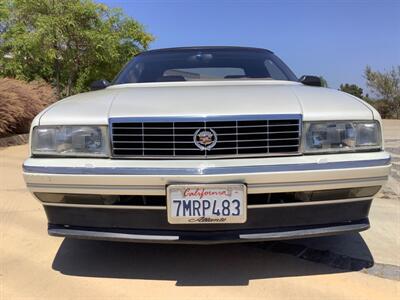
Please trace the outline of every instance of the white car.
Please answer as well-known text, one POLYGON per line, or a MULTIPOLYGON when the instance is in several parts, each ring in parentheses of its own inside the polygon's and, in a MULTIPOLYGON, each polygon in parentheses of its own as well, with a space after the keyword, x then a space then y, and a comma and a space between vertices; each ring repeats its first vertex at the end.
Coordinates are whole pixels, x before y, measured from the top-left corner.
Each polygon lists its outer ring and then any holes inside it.
POLYGON ((41 112, 33 122, 31 132, 31 155, 23 164, 24 177, 30 191, 43 204, 48 220, 49 235, 80 238, 142 242, 208 243, 286 239, 328 235, 369 229, 368 215, 373 197, 387 180, 390 167, 390 155, 383 150, 381 120, 377 111, 362 100, 337 90, 323 88, 318 77, 304 76, 299 80, 281 60, 270 51, 263 49, 239 47, 191 47, 154 50, 141 53, 128 63, 111 84, 104 80, 95 82, 92 86, 96 91, 76 95, 60 101, 41 112))

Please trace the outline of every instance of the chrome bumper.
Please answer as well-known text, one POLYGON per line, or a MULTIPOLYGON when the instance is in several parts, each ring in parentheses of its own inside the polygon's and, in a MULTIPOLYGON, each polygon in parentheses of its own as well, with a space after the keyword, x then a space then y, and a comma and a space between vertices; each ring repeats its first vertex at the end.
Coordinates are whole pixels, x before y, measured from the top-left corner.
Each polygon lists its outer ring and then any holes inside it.
POLYGON ((205 184, 210 183, 225 183, 238 182, 247 184, 249 194, 283 192, 306 191, 383 185, 386 181, 390 170, 390 155, 385 151, 378 152, 343 154, 315 155, 288 157, 281 157, 223 160, 183 160, 179 161, 145 160, 82 159, 42 158, 30 158, 25 161, 23 167, 25 180, 30 191, 34 192, 123 195, 166 195, 165 187, 170 184, 189 183, 205 184))
MULTIPOLYGON (((181 183, 246 183, 249 194, 280 193, 382 186, 386 182, 390 169, 390 155, 382 151, 366 153, 299 156, 256 159, 168 161, 154 160, 138 160, 30 158, 24 162, 24 178, 31 193, 50 193, 116 195, 166 195, 166 185, 181 183)), ((49 235, 78 238, 137 242, 212 243, 262 241, 301 238, 365 230, 369 228, 368 215, 373 195, 362 198, 254 205, 248 207, 248 221, 243 224, 224 224, 176 225, 167 223, 166 206, 100 205, 43 202, 49 225, 49 235)))

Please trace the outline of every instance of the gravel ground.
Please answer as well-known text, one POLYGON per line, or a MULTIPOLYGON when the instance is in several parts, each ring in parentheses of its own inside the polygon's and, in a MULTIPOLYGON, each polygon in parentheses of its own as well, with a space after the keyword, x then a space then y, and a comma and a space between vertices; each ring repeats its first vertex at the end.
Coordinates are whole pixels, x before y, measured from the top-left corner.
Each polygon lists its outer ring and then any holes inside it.
POLYGON ((172 245, 153 245, 71 240, 46 236, 46 219, 42 207, 27 191, 21 175, 21 165, 28 152, 26 145, 0 149, 0 299, 190 299, 375 299, 400 299, 400 277, 399 273, 400 259, 400 196, 399 192, 400 150, 400 121, 385 121, 385 147, 393 156, 393 166, 390 180, 374 201, 370 213, 371 229, 361 233, 286 242, 206 246, 172 245))

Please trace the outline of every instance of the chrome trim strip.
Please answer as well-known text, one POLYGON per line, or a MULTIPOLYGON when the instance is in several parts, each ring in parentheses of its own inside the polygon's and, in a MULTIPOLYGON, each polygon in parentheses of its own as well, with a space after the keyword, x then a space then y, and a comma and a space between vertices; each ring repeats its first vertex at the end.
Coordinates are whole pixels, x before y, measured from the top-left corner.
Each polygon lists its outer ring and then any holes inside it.
MULTIPOLYGON (((161 191, 165 192, 166 186, 164 185, 101 185, 103 186, 86 184, 64 184, 42 183, 29 183, 25 183, 29 189, 46 189, 50 191, 52 189, 78 189, 83 191, 80 192, 84 194, 83 190, 92 190, 94 189, 100 191, 114 191, 116 195, 120 190, 128 190, 132 192, 137 190, 140 191, 161 191)), ((314 181, 283 182, 271 183, 261 183, 247 184, 248 190, 268 188, 287 187, 300 187, 305 185, 309 186, 322 185, 336 185, 352 183, 357 188, 359 183, 369 183, 379 181, 386 182, 389 176, 381 176, 379 177, 356 178, 344 179, 338 179, 314 181)), ((303 189, 296 189, 296 191, 303 191, 303 189)), ((173 183, 176 184, 189 184, 187 183, 173 183)))
POLYGON ((48 231, 49 235, 53 236, 64 237, 79 238, 94 239, 98 239, 102 240, 106 239, 110 239, 122 241, 133 241, 138 240, 138 241, 142 240, 149 241, 175 241, 179 240, 179 236, 159 235, 148 235, 128 234, 120 233, 106 232, 83 230, 67 229, 49 228, 48 231))
MULTIPOLYGON (((248 188, 251 189, 270 188, 285 187, 289 186, 291 187, 295 187, 307 185, 308 187, 312 186, 327 185, 338 185, 351 183, 355 185, 353 186, 357 188, 359 183, 367 183, 379 181, 385 182, 388 180, 388 176, 382 176, 378 177, 355 178, 343 179, 331 179, 327 180, 309 181, 284 182, 268 183, 260 183, 248 184, 248 188)), ((303 191, 301 190, 295 190, 298 191, 303 191)))
POLYGON ((293 207, 306 206, 321 205, 325 205, 343 203, 348 203, 365 201, 369 201, 373 199, 373 197, 364 197, 362 198, 353 198, 347 199, 331 200, 313 201, 305 202, 281 203, 268 204, 250 205, 247 206, 248 209, 273 208, 276 207, 293 207))
POLYGON ((40 189, 71 189, 92 190, 94 189, 99 191, 110 190, 115 191, 115 194, 122 190, 128 190, 133 191, 138 190, 142 191, 145 190, 149 191, 160 190, 165 190, 165 185, 113 185, 115 184, 109 185, 104 185, 78 184, 62 184, 40 183, 33 183, 27 182, 26 185, 28 188, 35 189, 39 188, 40 189))
POLYGON ((77 204, 55 203, 43 202, 40 200, 38 201, 44 206, 63 207, 84 208, 89 208, 110 209, 119 209, 140 210, 166 210, 166 206, 148 206, 142 205, 144 206, 132 205, 103 205, 81 204, 77 204))
MULTIPOLYGON (((364 197, 362 198, 356 198, 346 199, 332 200, 314 201, 306 202, 282 203, 269 204, 251 205, 247 205, 247 209, 260 209, 280 207, 297 207, 319 205, 324 205, 344 203, 348 203, 366 201, 371 201, 373 197, 364 197)), ((75 208, 114 209, 140 210, 165 210, 168 208, 165 206, 132 206, 126 205, 122 206, 116 205, 102 205, 80 204, 51 203, 42 202, 39 200, 43 206, 64 207, 75 208)))
POLYGON ((371 226, 368 224, 352 224, 348 225, 342 225, 325 227, 310 229, 295 230, 280 232, 259 233, 251 234, 239 234, 240 239, 247 240, 262 240, 293 239, 310 237, 314 236, 331 235, 335 234, 342 233, 367 230, 371 226))
POLYGON ((191 121, 195 122, 212 121, 247 121, 267 119, 270 120, 286 120, 290 119, 297 118, 302 121, 302 114, 260 114, 258 115, 201 115, 183 116, 179 115, 175 116, 163 116, 141 117, 123 117, 109 118, 109 123, 120 122, 172 122, 177 121, 182 122, 191 121))
POLYGON ((58 174, 83 175, 151 175, 155 176, 174 175, 223 175, 249 173, 291 172, 292 171, 308 171, 325 170, 340 169, 359 168, 383 166, 390 165, 390 156, 389 158, 368 160, 345 161, 321 163, 290 164, 270 165, 221 167, 187 168, 140 168, 122 167, 118 168, 114 167, 53 167, 33 166, 23 165, 23 169, 25 173, 58 174))
POLYGON ((49 235, 54 236, 86 239, 101 240, 121 241, 144 242, 165 242, 191 244, 214 244, 234 242, 240 242, 276 240, 280 240, 312 237, 332 235, 341 233, 356 232, 366 230, 370 227, 369 222, 362 222, 364 223, 330 226, 322 226, 318 228, 300 229, 295 229, 278 232, 273 232, 246 234, 239 234, 235 235, 229 239, 224 238, 223 232, 221 235, 221 239, 192 239, 178 236, 166 235, 152 235, 132 234, 113 232, 109 232, 89 230, 83 230, 63 228, 49 228, 48 231, 49 235))

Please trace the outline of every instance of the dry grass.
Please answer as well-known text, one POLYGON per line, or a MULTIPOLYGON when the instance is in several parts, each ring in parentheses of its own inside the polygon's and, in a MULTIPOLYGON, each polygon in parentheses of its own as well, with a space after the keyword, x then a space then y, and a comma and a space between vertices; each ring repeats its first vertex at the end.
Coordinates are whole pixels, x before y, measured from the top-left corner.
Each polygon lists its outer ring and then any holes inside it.
POLYGON ((42 110, 56 100, 54 91, 49 84, 42 82, 33 82, 29 83, 9 78, 0 78, 0 137, 8 136, 14 134, 28 133, 32 119, 42 110))

